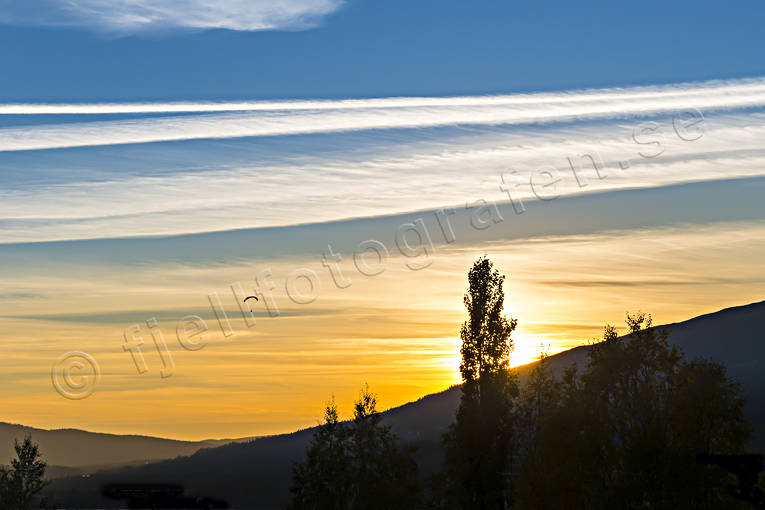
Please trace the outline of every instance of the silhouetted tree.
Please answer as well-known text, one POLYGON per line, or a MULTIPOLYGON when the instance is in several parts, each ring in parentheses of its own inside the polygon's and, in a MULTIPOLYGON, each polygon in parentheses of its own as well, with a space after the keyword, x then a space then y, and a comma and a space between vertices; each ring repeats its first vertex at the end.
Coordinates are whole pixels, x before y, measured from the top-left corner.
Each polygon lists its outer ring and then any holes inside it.
POLYGON ((376 397, 366 386, 361 392, 359 399, 354 404, 354 417, 350 427, 350 447, 353 479, 357 492, 358 508, 371 509, 404 508, 416 508, 420 499, 420 487, 416 464, 411 456, 412 452, 410 448, 398 446, 396 437, 391 433, 390 426, 381 425, 381 416, 376 409, 376 397))
POLYGON ((38 445, 32 442, 31 436, 27 435, 21 443, 14 441, 14 446, 16 458, 12 459, 10 469, 0 467, 0 507, 4 510, 30 510, 35 499, 47 483, 43 479, 46 467, 46 463, 41 458, 38 445))
POLYGON ((12 510, 11 504, 12 502, 12 496, 10 484, 10 470, 4 466, 0 466, 0 510, 12 510))
POLYGON ((549 356, 546 352, 542 352, 538 361, 535 365, 521 391, 516 408, 516 429, 518 456, 522 458, 535 455, 538 446, 541 429, 546 417, 553 412, 559 400, 560 384, 549 369, 549 356))
POLYGON ((463 297, 468 316, 460 331, 462 361, 460 367, 463 382, 461 398, 455 421, 444 438, 448 493, 442 496, 444 506, 465 509, 503 509, 508 499, 509 463, 511 452, 513 401, 518 392, 516 377, 509 371, 509 359, 512 349, 511 332, 516 328, 516 321, 503 316, 504 296, 503 285, 505 277, 498 272, 487 257, 480 257, 468 272, 468 293, 463 297))
POLYGON ((415 509, 422 499, 416 464, 412 458, 410 449, 399 445, 389 426, 381 425, 381 415, 376 411, 376 398, 365 385, 354 405, 354 417, 350 423, 339 423, 336 405, 332 402, 326 406, 324 422, 315 433, 305 462, 296 466, 293 472, 293 479, 291 509, 322 510, 363 509, 415 509))
POLYGON ((347 448, 348 431, 338 420, 337 406, 333 398, 325 407, 324 421, 315 432, 304 463, 296 465, 293 471, 292 501, 290 509, 339 510, 353 508, 354 494, 349 483, 351 476, 351 467, 348 461, 349 455, 347 448))
POLYGON ((556 400, 541 419, 537 448, 525 458, 517 483, 520 508, 548 509, 633 508, 739 508, 724 492, 730 477, 717 468, 698 464, 695 459, 699 453, 741 453, 749 432, 742 411, 743 401, 739 386, 728 380, 723 365, 701 360, 683 362, 681 352, 667 342, 667 335, 654 329, 649 315, 640 314, 626 317, 630 333, 624 338, 617 338, 615 328, 607 327, 602 342, 592 347, 586 368, 579 374, 574 367, 564 374, 556 400))

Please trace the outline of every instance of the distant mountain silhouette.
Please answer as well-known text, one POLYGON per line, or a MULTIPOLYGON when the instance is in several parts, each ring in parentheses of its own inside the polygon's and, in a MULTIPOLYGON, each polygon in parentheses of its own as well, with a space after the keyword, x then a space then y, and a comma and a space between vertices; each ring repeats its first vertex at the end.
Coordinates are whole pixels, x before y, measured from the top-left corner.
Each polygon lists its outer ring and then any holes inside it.
POLYGON ((242 441, 246 439, 228 440, 184 441, 136 435, 120 435, 97 433, 74 429, 47 430, 0 422, 0 464, 6 463, 13 455, 13 439, 21 439, 27 434, 31 434, 34 441, 38 443, 50 467, 48 476, 72 475, 104 468, 139 464, 171 458, 190 455, 202 448, 219 446, 235 441, 242 441))
MULTIPOLYGON (((112 508, 115 503, 99 499, 99 486, 108 483, 174 483, 184 486, 187 494, 227 499, 233 508, 266 509, 284 508, 288 500, 292 463, 302 460, 313 433, 313 428, 292 433, 261 438, 249 442, 202 449, 188 457, 172 459, 138 467, 130 467, 98 473, 89 478, 72 478, 57 480, 48 488, 55 502, 69 506, 82 505, 112 508)), ((658 327, 668 331, 670 342, 682 348, 688 358, 701 357, 714 359, 727 364, 729 375, 740 382, 748 398, 746 413, 757 434, 750 444, 752 451, 765 452, 765 374, 762 370, 762 363, 765 358, 765 301, 724 310, 682 322, 658 327)), ((416 456, 422 474, 433 473, 441 460, 440 436, 453 419, 460 395, 459 386, 427 396, 419 400, 384 412, 384 419, 401 439, 415 444, 418 449, 416 456)), ((575 363, 583 367, 589 347, 583 346, 552 356, 549 365, 557 372, 575 363)), ((522 383, 534 364, 517 368, 522 383)))

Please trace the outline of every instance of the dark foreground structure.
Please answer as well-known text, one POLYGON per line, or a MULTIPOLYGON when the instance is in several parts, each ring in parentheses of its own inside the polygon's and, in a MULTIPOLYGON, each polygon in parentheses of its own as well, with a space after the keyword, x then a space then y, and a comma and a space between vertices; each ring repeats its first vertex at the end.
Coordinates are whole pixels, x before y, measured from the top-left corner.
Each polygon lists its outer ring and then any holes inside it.
POLYGON ((127 500, 128 508, 137 509, 225 509, 229 506, 227 502, 210 498, 183 496, 184 488, 174 484, 110 484, 101 488, 103 496, 110 499, 127 500))
POLYGON ((729 486, 728 493, 734 498, 748 503, 757 508, 765 509, 765 492, 757 486, 759 475, 765 468, 765 458, 760 454, 729 455, 711 454, 701 454, 696 457, 699 463, 716 465, 738 476, 738 484, 729 486))

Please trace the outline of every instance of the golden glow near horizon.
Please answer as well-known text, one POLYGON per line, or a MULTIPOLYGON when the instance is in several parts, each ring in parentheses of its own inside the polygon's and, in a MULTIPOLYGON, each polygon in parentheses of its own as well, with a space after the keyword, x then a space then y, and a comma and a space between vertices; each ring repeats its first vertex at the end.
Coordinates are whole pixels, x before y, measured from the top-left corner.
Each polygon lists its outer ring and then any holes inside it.
POLYGON ((341 265, 353 282, 348 288, 335 287, 318 259, 254 260, 231 265, 168 265, 136 268, 103 266, 41 268, 36 279, 7 277, 4 284, 10 289, 24 287, 31 297, 3 297, 1 325, 7 350, 0 361, 0 378, 4 387, 2 420, 46 428, 73 427, 106 432, 147 434, 183 439, 228 438, 285 432, 315 424, 320 419, 324 402, 334 395, 345 416, 361 385, 367 382, 378 395, 381 408, 400 405, 459 382, 459 328, 465 316, 462 302, 468 269, 477 256, 486 253, 506 276, 506 311, 518 321, 512 365, 533 362, 544 345, 552 354, 598 337, 607 321, 621 327, 625 312, 639 309, 652 313, 657 324, 677 321, 730 306, 761 300, 765 294, 765 223, 753 222, 569 236, 455 247, 439 246, 428 269, 407 270, 404 258, 392 256, 380 276, 361 276, 347 259, 341 265), (94 394, 82 400, 65 400, 51 387, 51 365, 63 352, 76 350, 87 352, 99 362, 102 376, 94 394), (231 295, 230 283, 242 281, 245 288, 258 268, 270 267, 277 286, 273 294, 280 306, 280 317, 258 316, 254 327, 247 326, 231 295), (296 304, 287 299, 283 281, 292 270, 307 267, 322 275, 319 297, 310 304, 296 304), (201 350, 183 349, 176 338, 179 319, 193 314, 203 317, 208 327, 201 350), (126 329, 132 324, 139 324, 147 371, 141 374, 124 348, 126 329), (146 321, 155 317, 174 364, 162 378, 162 362, 146 321), (231 322, 232 335, 225 338, 207 300, 211 292, 218 292, 231 322))

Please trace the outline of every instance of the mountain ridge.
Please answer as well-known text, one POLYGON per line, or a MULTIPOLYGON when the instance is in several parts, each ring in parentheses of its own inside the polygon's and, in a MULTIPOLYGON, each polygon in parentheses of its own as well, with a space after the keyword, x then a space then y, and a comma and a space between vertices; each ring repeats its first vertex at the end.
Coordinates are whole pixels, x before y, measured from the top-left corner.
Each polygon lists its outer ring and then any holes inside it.
POLYGON ((136 434, 124 435, 90 431, 72 428, 46 429, 19 424, 4 422, 0 422, 0 464, 13 456, 13 439, 21 439, 29 433, 39 445, 48 463, 58 468, 74 468, 75 472, 83 471, 92 471, 96 468, 141 463, 192 454, 202 448, 219 446, 233 442, 247 441, 255 438, 242 438, 227 440, 215 440, 189 441, 136 434))

